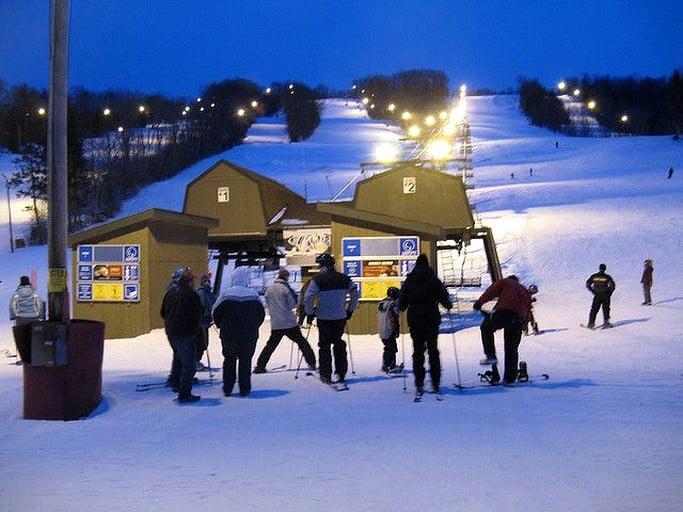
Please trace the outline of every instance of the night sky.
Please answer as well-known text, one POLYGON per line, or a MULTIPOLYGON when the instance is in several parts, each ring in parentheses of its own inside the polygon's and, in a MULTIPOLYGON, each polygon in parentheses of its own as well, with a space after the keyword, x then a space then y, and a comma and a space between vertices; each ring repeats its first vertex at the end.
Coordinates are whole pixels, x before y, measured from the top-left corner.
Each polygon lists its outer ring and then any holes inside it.
MULTIPOLYGON (((447 72, 452 89, 465 82, 470 89, 485 88, 498 90, 515 87, 519 77, 537 78, 548 88, 568 76, 595 75, 669 77, 675 68, 683 69, 683 0, 598 0, 590 1, 522 0, 342 0, 70 0, 69 87, 81 86, 90 90, 123 89, 190 98, 211 82, 241 77, 265 86, 273 82, 297 81, 313 87, 324 85, 334 90, 347 90, 355 79, 374 74, 389 74, 412 69, 432 69, 447 72)), ((9 86, 24 83, 46 89, 49 75, 49 0, 0 0, 0 78, 9 86)))

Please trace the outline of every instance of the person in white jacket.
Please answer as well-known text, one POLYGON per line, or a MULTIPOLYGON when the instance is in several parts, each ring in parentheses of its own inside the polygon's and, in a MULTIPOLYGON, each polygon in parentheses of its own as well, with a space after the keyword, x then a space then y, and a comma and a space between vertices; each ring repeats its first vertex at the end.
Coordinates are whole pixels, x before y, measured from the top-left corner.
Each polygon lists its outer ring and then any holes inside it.
POLYGON ((42 303, 40 298, 31 285, 29 277, 25 276, 21 276, 19 285, 13 295, 10 301, 9 310, 10 320, 15 320, 15 325, 19 325, 39 320, 42 309, 42 303))
POLYGON ((289 273, 285 268, 278 272, 278 277, 266 290, 265 294, 266 304, 270 314, 271 324, 271 334, 265 346, 258 357, 253 373, 257 374, 266 373, 266 366, 271 356, 285 335, 296 343, 301 351, 309 369, 315 369, 316 365, 315 354, 306 338, 302 335, 297 318, 293 310, 299 305, 297 296, 288 283, 289 273))

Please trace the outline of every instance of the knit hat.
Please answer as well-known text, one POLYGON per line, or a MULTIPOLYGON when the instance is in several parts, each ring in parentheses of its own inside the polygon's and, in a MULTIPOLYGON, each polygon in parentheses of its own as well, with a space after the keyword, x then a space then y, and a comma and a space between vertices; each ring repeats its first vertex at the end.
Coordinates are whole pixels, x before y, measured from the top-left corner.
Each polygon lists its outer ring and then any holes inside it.
POLYGON ((187 268, 182 272, 182 273, 178 279, 179 284, 180 283, 191 283, 197 276, 193 273, 191 269, 187 268))
POLYGON ((278 272, 278 278, 281 279, 287 280, 289 278, 290 274, 290 273, 288 270, 284 269, 280 269, 278 272))
POLYGON ((207 273, 206 273, 201 274, 199 281, 201 285, 202 284, 206 283, 210 284, 211 276, 211 275, 207 273))
POLYGON ((22 286, 31 285, 30 280, 28 276, 21 276, 20 279, 20 286, 22 286))

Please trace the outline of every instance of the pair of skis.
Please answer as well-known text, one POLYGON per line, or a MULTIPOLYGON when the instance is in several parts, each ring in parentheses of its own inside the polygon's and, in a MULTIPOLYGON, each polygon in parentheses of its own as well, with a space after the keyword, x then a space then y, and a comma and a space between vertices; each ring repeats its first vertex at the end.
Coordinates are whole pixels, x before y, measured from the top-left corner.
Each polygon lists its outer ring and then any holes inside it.
POLYGON ((305 375, 310 378, 314 379, 318 381, 323 385, 338 392, 350 390, 347 384, 345 381, 335 381, 327 383, 320 379, 319 375, 315 372, 308 370, 310 371, 306 371, 305 375))
POLYGON ((581 327, 591 330, 601 330, 608 329, 614 327, 614 324, 610 323, 606 323, 599 326, 592 326, 592 327, 586 324, 580 324, 581 327))
MULTIPOLYGON (((143 392, 153 390, 153 389, 170 388, 166 381, 160 382, 144 383, 136 384, 136 392, 143 392)), ((210 380, 198 380, 193 382, 193 386, 203 385, 214 383, 210 380)))
MULTIPOLYGON (((429 394, 434 395, 437 401, 443 401, 444 397, 444 394, 440 391, 432 391, 426 393, 429 394)), ((417 403, 422 402, 425 393, 420 391, 417 391, 414 396, 414 397, 413 401, 417 403)))

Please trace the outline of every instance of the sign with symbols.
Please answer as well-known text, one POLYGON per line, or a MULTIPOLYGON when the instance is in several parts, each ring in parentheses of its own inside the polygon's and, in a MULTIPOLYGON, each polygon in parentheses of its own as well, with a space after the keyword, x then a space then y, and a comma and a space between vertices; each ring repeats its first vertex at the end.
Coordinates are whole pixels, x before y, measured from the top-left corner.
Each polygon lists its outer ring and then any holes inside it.
POLYGON ((125 245, 102 245, 84 245, 77 248, 78 261, 77 266, 77 300, 81 302, 140 302, 140 269, 141 257, 140 246, 135 244, 125 245))
POLYGON ((400 236, 398 237, 370 237, 342 238, 342 269, 359 287, 361 300, 380 300, 384 298, 389 287, 400 287, 406 276, 414 267, 415 261, 419 253, 419 236, 400 236))

